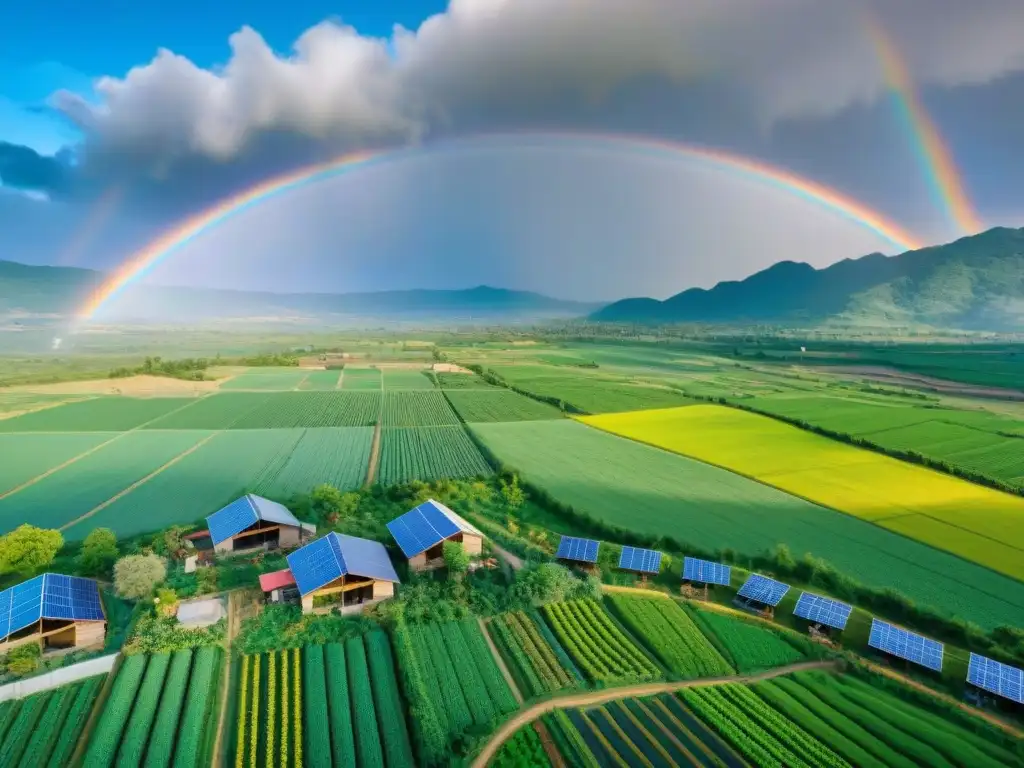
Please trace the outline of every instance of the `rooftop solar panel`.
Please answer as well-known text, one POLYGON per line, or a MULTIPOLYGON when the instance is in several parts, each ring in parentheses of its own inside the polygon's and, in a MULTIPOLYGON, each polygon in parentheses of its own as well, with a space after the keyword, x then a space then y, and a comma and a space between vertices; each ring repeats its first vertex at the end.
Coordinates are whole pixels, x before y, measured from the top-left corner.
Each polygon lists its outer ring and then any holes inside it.
POLYGON ((287 556, 288 564, 300 592, 303 596, 320 588, 343 576, 350 575, 395 582, 399 581, 386 550, 380 542, 330 532, 324 537, 308 544, 287 556))
POLYGON ((738 592, 739 596, 772 606, 777 606, 789 590, 790 586, 759 574, 751 574, 738 592))
POLYGON ((805 591, 801 595, 794 610, 794 614, 805 619, 841 630, 845 628, 853 608, 848 604, 805 591))
POLYGON ((942 671, 944 648, 943 644, 873 617, 868 646, 936 671, 942 671))
POLYGON ((245 530, 260 520, 277 524, 299 527, 301 524, 287 508, 278 503, 253 494, 246 494, 206 518, 213 543, 218 544, 245 530))
POLYGON ((42 618, 81 621, 105 619, 96 582, 90 579, 53 574, 44 574, 0 592, 0 639, 29 626, 42 618))
POLYGON ((590 563, 596 563, 599 547, 599 542, 594 540, 562 536, 556 555, 557 558, 590 563))
POLYGON ((727 565, 690 557, 684 557, 683 579, 691 581, 729 586, 731 580, 731 568, 727 565))
POLYGON ((644 573, 659 573, 663 554, 658 551, 625 546, 620 554, 619 569, 636 571, 644 573))
POLYGON ((1024 704, 1024 670, 1010 666, 972 652, 970 657, 967 681, 976 686, 1020 704, 1024 704))
POLYGON ((460 532, 482 536, 481 532, 444 505, 434 500, 429 500, 386 524, 405 556, 411 558, 460 532))

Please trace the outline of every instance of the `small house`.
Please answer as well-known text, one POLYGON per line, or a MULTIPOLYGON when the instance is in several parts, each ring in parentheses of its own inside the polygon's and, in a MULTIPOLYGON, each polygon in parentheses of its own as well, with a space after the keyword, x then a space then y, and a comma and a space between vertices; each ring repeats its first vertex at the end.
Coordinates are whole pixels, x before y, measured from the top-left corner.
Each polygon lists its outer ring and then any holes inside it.
POLYGON ((303 527, 299 520, 283 505, 253 494, 247 494, 224 507, 206 518, 214 549, 218 554, 256 548, 291 548, 300 545, 303 527))
POLYGON ((481 555, 483 534, 477 529, 442 503, 431 499, 388 523, 387 527, 408 560, 409 567, 414 570, 424 570, 443 566, 442 554, 444 541, 460 542, 470 556, 481 555))
POLYGON ((46 573, 0 592, 0 654, 26 643, 38 643, 42 650, 83 648, 102 644, 105 640, 106 618, 97 583, 91 579, 46 573))
MULTIPOLYGON (((367 604, 393 597, 395 585, 399 580, 385 547, 379 542, 331 532, 322 538, 312 542, 289 554, 287 558, 291 578, 298 590, 304 613, 313 611, 315 598, 330 598, 336 608, 359 610, 367 604)), ((273 589, 286 589, 288 578, 281 572, 277 572, 265 583, 273 589)))

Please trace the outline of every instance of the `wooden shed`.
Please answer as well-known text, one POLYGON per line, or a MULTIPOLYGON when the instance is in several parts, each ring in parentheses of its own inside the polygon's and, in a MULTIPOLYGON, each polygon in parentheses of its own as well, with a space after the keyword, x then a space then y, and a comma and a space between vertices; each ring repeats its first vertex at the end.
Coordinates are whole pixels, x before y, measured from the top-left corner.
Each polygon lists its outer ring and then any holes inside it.
POLYGON ((483 534, 477 529, 442 503, 431 499, 386 524, 409 563, 409 567, 415 570, 426 570, 443 566, 442 552, 444 541, 455 541, 461 543, 469 556, 479 556, 482 552, 483 534))
POLYGON ((394 596, 394 589, 399 580, 385 547, 379 542, 331 532, 322 538, 308 544, 288 555, 290 579, 281 572, 271 575, 267 573, 266 585, 274 589, 287 589, 289 580, 294 581, 301 599, 303 612, 313 611, 316 598, 327 598, 325 607, 335 607, 345 612, 349 610, 360 610, 365 606, 394 596))
POLYGON ((257 548, 293 548, 301 543, 303 527, 299 520, 283 505, 253 494, 247 494, 224 507, 206 518, 214 549, 218 554, 257 548))
POLYGON ((104 644, 106 628, 106 618, 96 581, 91 579, 47 573, 0 592, 0 654, 27 643, 38 643, 43 650, 84 648, 104 644))

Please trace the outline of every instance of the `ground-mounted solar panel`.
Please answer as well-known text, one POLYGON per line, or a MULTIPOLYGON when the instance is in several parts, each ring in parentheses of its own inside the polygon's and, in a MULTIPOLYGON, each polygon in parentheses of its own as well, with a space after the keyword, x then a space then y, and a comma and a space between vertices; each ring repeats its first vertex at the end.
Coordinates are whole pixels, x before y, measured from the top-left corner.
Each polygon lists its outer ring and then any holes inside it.
POLYGON ((1024 670, 997 661, 971 652, 970 657, 967 681, 973 685, 1020 704, 1024 704, 1024 670))
POLYGON ((590 563, 595 563, 597 560, 599 541, 574 537, 562 536, 556 555, 557 558, 590 563))
POLYGON ((730 566, 714 562, 691 557, 684 557, 683 579, 693 582, 728 586, 731 581, 731 570, 730 566))
POLYGON ((936 671, 942 671, 944 648, 943 644, 873 617, 868 646, 936 671))
POLYGON ((751 574, 738 592, 739 596, 774 607, 778 605, 789 590, 791 586, 759 574, 751 574))
POLYGON ((656 574, 660 572, 662 553, 654 550, 623 546, 618 567, 625 570, 656 574))
POLYGON ((795 615, 808 620, 841 630, 845 629, 853 608, 848 604, 805 591, 801 595, 794 610, 795 615))

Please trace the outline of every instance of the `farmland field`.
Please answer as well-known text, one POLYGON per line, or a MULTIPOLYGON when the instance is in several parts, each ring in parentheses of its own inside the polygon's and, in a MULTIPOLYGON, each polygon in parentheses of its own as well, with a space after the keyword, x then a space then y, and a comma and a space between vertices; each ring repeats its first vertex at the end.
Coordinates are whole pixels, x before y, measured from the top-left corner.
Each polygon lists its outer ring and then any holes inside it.
POLYGON ((586 418, 585 422, 601 429, 713 463, 810 500, 889 529, 1019 579, 1024 579, 1024 499, 840 443, 758 415, 719 406, 703 405, 686 408, 586 418))
MULTIPOLYGON (((328 734, 324 723, 304 723, 304 715, 309 715, 308 689, 313 688, 311 699, 315 708, 322 703, 324 685, 322 646, 313 646, 316 650, 306 662, 315 669, 313 661, 319 651, 319 680, 310 674, 310 667, 303 671, 302 652, 298 649, 290 649, 242 657, 239 664, 238 702, 233 743, 235 766, 275 766, 299 768, 306 759, 316 765, 317 754, 307 754, 310 740, 328 734)), ((329 748, 325 756, 330 760, 329 748)))
POLYGON ((387 390, 431 390, 435 388, 433 382, 427 375, 424 369, 382 368, 383 388, 387 390))
POLYGON ((298 385, 299 390, 326 391, 336 390, 341 371, 335 370, 311 370, 298 385))
POLYGON ((81 399, 82 396, 54 394, 47 394, 28 392, 0 392, 0 415, 16 412, 25 412, 53 406, 70 400, 81 399))
POLYGON ((382 377, 379 369, 373 368, 364 368, 362 369, 345 367, 342 381, 342 390, 349 391, 360 391, 369 390, 378 391, 382 389, 382 377))
POLYGON ((893 586, 916 601, 947 614, 954 614, 988 628, 1016 623, 1024 607, 1024 584, 842 513, 831 511, 721 469, 593 429, 572 420, 538 422, 478 424, 470 428, 498 459, 559 500, 601 521, 654 537, 675 531, 684 542, 711 552, 727 547, 749 555, 785 542, 798 557, 809 552, 828 561, 841 571, 863 583, 880 588, 893 586))
POLYGON ((0 434, 0 454, 5 458, 0 464, 0 494, 4 494, 30 480, 117 436, 116 433, 82 433, 68 434, 37 433, 27 434, 0 434))
POLYGON ((250 390, 285 391, 295 389, 309 372, 296 367, 269 371, 261 369, 257 372, 247 372, 229 379, 220 385, 220 390, 250 390))
POLYGON ((391 427, 382 429, 380 463, 377 479, 379 483, 387 485, 414 480, 431 480, 446 477, 469 477, 492 474, 492 470, 475 445, 460 425, 439 427, 391 427))
POLYGON ((500 389, 468 389, 446 391, 446 396, 464 422, 486 422, 527 421, 562 418, 563 414, 557 408, 530 398, 510 390, 500 389))
POLYGON ((221 650, 215 646, 196 650, 183 650, 170 654, 136 655, 125 657, 92 734, 84 759, 84 766, 141 765, 144 756, 147 765, 174 766, 181 768, 196 768, 210 765, 211 734, 215 728, 219 702, 216 693, 221 671, 221 650))
POLYGON ((494 390, 500 388, 487 382, 481 377, 474 374, 443 372, 437 372, 435 375, 441 388, 447 390, 455 389, 458 390, 466 389, 481 390, 494 390))
POLYGON ((715 677, 731 674, 732 670, 726 660, 708 641, 701 630, 684 610, 673 600, 662 598, 646 598, 612 593, 608 598, 629 629, 648 646, 671 671, 684 678, 715 677))
POLYGON ((561 663, 558 653, 544 637, 533 619, 526 612, 518 611, 494 617, 488 625, 488 631, 502 655, 521 692, 528 697, 578 687, 582 681, 561 663))
POLYGON ((28 520, 41 527, 58 528, 106 501, 197 444, 211 433, 196 431, 182 431, 166 432, 138 431, 126 433, 99 449, 35 483, 0 500, 0 532, 5 532, 28 520))
POLYGON ((544 614, 558 639, 583 673, 593 682, 618 683, 639 682, 656 679, 661 676, 660 670, 637 646, 616 627, 599 604, 592 600, 579 600, 563 603, 552 603, 544 606, 544 614))
POLYGON ((267 429, 323 427, 371 426, 377 423, 380 406, 380 395, 376 393, 312 392, 274 393, 232 424, 232 429, 267 429))
POLYGON ((693 616, 705 634, 739 673, 746 674, 805 660, 804 655, 771 629, 711 610, 693 608, 693 616))
POLYGON ((460 422, 442 392, 436 390, 420 392, 411 391, 385 392, 382 425, 386 427, 408 427, 456 425, 460 422))
POLYGON ((80 432, 123 431, 132 429, 196 402, 194 398, 137 398, 114 396, 107 396, 72 402, 0 421, 0 432, 80 432))
POLYGON ((101 675, 17 699, 0 702, 0 766, 67 766, 80 735, 91 712, 105 677, 101 675))
POLYGON ((263 478, 255 487, 255 493, 286 498, 294 494, 308 492, 318 485, 326 483, 342 490, 349 490, 359 487, 366 478, 374 429, 367 427, 306 429, 279 470, 263 478))
POLYGON ((228 429, 238 420, 264 403, 271 397, 272 393, 236 392, 238 393, 215 394, 196 399, 193 403, 155 420, 146 425, 145 429, 208 429, 213 430, 228 429))
POLYGON ((501 748, 489 765, 492 768, 549 768, 551 764, 545 751, 544 746, 533 725, 527 725, 517 731, 501 748))

